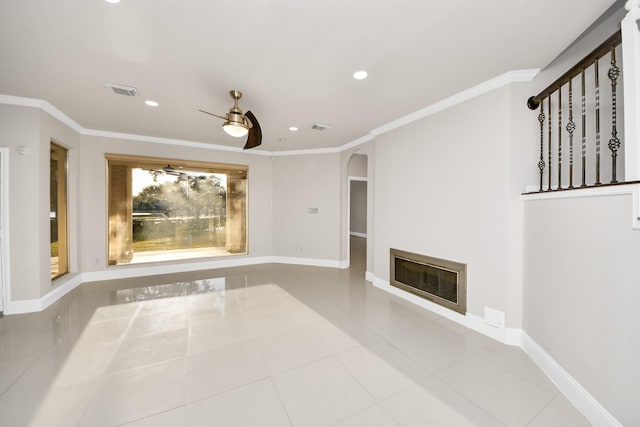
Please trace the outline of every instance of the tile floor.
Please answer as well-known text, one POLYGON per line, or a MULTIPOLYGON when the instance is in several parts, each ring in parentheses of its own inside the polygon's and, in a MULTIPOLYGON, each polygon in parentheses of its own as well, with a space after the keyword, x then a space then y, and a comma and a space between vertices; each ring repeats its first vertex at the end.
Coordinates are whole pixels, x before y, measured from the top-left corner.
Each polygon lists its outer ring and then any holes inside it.
POLYGON ((165 426, 259 426, 329 426, 343 427, 410 426, 589 426, 586 421, 520 349, 502 345, 375 288, 363 280, 362 239, 353 238, 352 269, 345 270, 272 264, 84 284, 42 313, 0 317, 0 426, 165 426))

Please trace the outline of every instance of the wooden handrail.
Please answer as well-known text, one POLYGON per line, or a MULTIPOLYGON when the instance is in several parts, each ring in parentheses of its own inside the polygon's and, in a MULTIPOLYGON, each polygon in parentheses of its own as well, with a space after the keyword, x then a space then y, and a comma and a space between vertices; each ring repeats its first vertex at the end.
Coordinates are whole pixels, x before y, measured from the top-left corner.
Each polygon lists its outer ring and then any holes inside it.
POLYGON ((566 83, 578 75, 597 60, 611 51, 611 48, 620 44, 622 40, 621 31, 619 30, 611 36, 574 66, 541 92, 538 95, 530 97, 527 102, 528 109, 534 110, 538 108, 541 101, 553 93, 560 88, 566 83))

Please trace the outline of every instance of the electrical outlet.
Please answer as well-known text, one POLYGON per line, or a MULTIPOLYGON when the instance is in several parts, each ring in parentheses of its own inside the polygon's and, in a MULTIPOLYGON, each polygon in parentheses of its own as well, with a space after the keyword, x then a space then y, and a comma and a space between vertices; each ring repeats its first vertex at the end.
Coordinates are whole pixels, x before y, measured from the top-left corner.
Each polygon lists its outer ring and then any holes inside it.
POLYGON ((487 307, 484 307, 484 320, 488 325, 499 328, 505 328, 505 313, 501 311, 487 307))

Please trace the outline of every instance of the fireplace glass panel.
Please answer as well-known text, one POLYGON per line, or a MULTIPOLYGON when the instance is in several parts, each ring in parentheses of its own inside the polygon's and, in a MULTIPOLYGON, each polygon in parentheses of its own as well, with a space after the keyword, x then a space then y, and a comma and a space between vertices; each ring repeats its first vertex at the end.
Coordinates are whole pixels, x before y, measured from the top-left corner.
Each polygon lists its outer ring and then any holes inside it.
POLYGON ((423 264, 397 257, 395 260, 395 280, 415 288, 455 303, 458 302, 457 292, 458 274, 457 272, 446 270, 441 267, 435 267, 427 264, 423 264))

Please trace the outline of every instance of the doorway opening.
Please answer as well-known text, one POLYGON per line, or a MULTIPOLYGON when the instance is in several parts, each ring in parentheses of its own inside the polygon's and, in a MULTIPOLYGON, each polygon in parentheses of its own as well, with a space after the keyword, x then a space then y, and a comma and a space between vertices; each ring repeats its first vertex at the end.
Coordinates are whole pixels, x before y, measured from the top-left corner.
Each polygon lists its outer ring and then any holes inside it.
POLYGON ((8 148, 4 147, 0 147, 0 317, 4 314, 6 301, 8 301, 9 295, 9 284, 8 279, 9 275, 8 252, 7 248, 8 242, 8 183, 8 148))
POLYGON ((356 153, 351 156, 348 163, 347 208, 347 252, 348 262, 350 270, 360 276, 364 276, 366 272, 367 258, 366 250, 367 246, 367 214, 368 210, 367 195, 368 188, 367 175, 367 165, 368 159, 366 155, 356 153))

